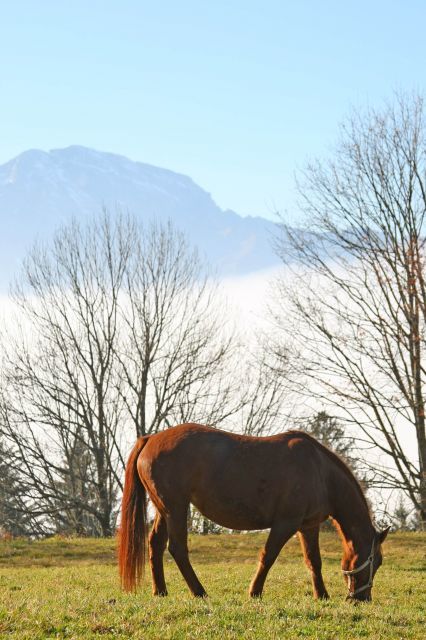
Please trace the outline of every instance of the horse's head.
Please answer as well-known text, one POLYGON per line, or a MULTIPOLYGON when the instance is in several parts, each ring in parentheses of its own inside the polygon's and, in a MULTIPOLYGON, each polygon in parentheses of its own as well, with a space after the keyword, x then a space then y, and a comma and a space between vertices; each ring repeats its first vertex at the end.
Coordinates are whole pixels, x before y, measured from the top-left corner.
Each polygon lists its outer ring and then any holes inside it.
POLYGON ((351 547, 345 555, 342 565, 342 569, 348 589, 348 595, 346 599, 356 601, 372 601, 371 593, 374 577, 378 569, 382 563, 382 553, 381 546, 385 539, 391 527, 389 527, 381 532, 376 532, 371 544, 368 557, 365 559, 351 547))

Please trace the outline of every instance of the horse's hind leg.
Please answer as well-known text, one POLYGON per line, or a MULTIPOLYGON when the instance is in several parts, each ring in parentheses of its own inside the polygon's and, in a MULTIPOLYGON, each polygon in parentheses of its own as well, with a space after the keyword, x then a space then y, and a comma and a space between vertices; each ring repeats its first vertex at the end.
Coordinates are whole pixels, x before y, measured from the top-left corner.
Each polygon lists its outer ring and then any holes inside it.
POLYGON ((164 596, 167 595, 167 590, 164 575, 163 560, 163 556, 167 543, 168 534, 167 531, 166 519, 157 511, 153 526, 149 538, 149 558, 152 576, 152 587, 154 595, 164 596))
POLYGON ((201 597, 207 596, 207 593, 198 579, 192 567, 188 556, 187 535, 187 515, 188 505, 186 507, 175 511, 167 517, 167 526, 169 537, 169 543, 168 548, 190 589, 194 596, 201 597))
POLYGON ((257 572, 250 586, 249 591, 250 596, 255 597, 261 596, 266 578, 269 571, 276 559, 285 543, 289 540, 290 537, 296 533, 300 524, 300 520, 294 521, 287 520, 273 525, 271 529, 264 548, 261 552, 257 572))
POLYGON ((312 528, 299 530, 299 537, 304 555, 306 565, 311 572, 313 588, 315 598, 328 599, 329 596, 324 584, 321 570, 322 564, 319 546, 319 525, 312 528))

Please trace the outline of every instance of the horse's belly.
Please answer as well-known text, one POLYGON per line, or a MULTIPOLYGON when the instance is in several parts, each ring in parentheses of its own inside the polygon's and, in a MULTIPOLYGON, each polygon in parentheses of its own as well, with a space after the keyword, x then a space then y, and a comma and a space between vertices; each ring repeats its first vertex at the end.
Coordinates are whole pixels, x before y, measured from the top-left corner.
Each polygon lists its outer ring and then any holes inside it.
POLYGON ((210 496, 204 500, 202 495, 193 495, 191 501, 195 507, 206 517, 221 526, 232 529, 241 530, 253 530, 270 528, 272 523, 272 515, 266 507, 254 503, 250 504, 243 500, 234 498, 228 495, 225 500, 210 496))

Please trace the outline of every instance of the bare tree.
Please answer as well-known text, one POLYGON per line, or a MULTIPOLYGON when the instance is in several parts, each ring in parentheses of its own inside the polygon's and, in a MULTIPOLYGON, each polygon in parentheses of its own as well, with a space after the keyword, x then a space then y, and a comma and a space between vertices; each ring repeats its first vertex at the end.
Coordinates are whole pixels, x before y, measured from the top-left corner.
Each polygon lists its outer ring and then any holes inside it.
MULTIPOLYGON (((370 467, 372 484, 380 487, 401 489, 417 508, 424 528, 426 524, 426 452, 424 399, 425 389, 425 331, 426 323, 425 244, 424 224, 426 209, 426 142, 423 98, 397 96, 395 103, 380 111, 355 114, 343 128, 340 141, 331 160, 311 163, 304 173, 299 189, 307 217, 305 228, 295 230, 284 224, 277 248, 288 268, 278 287, 281 308, 276 320, 287 335, 285 357, 292 353, 292 381, 300 393, 330 404, 357 427, 359 440, 376 451, 370 467)), ((276 355, 280 357, 281 346, 276 344, 276 355)))
POLYGON ((78 533, 110 535, 114 528, 118 493, 121 487, 127 444, 137 435, 154 432, 181 420, 200 419, 217 423, 239 406, 229 407, 235 383, 225 374, 231 351, 231 336, 222 338, 223 323, 215 307, 215 292, 195 253, 190 251, 183 237, 170 226, 141 228, 133 219, 120 216, 113 222, 107 214, 84 226, 74 223, 58 231, 51 246, 35 248, 26 261, 22 278, 14 293, 17 312, 15 325, 3 336, 3 374, 0 430, 20 472, 28 506, 41 531, 74 529, 78 533))
POLYGON ((70 509, 83 509, 97 520, 100 534, 111 535, 114 518, 116 488, 121 476, 119 441, 119 426, 122 419, 122 408, 115 390, 119 383, 118 372, 114 366, 113 345, 119 336, 118 318, 119 312, 118 299, 133 241, 130 228, 123 224, 113 226, 104 218, 87 228, 81 228, 75 223, 57 232, 51 248, 36 247, 26 260, 22 279, 15 289, 14 298, 18 312, 17 327, 8 335, 4 359, 4 374, 7 394, 3 410, 3 432, 21 465, 33 503, 33 510, 47 523, 46 515, 56 520, 70 509), (90 504, 82 492, 70 492, 70 487, 79 485, 76 477, 72 477, 76 467, 69 463, 77 443, 86 448, 93 462, 92 488, 96 498, 90 504), (60 484, 67 477, 69 482, 60 484))
MULTIPOLYGON (((266 356, 267 352, 263 347, 263 354, 260 348, 258 353, 248 354, 245 363, 245 378, 242 390, 243 405, 237 416, 240 421, 237 430, 247 435, 256 436, 265 436, 285 430, 288 421, 289 407, 288 397, 289 393, 285 369, 278 372, 266 356)), ((285 364, 285 358, 282 352, 282 364, 285 364)))
POLYGON ((234 333, 219 305, 217 286, 204 270, 196 250, 190 250, 184 236, 170 225, 164 226, 152 225, 149 233, 139 235, 126 273, 125 298, 122 309, 122 318, 126 339, 117 352, 125 382, 120 394, 134 425, 135 436, 146 435, 179 423, 203 419, 207 423, 217 425, 240 408, 240 403, 235 400, 236 383, 228 373, 236 343, 234 333))

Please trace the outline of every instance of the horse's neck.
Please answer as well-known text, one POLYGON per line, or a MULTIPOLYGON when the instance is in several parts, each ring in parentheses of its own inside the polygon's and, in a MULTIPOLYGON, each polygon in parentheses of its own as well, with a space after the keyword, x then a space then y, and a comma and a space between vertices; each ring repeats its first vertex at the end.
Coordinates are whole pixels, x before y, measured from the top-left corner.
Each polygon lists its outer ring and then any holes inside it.
POLYGON ((375 532, 374 528, 368 508, 357 484, 350 476, 339 470, 337 473, 338 477, 334 479, 333 484, 335 488, 333 519, 338 523, 344 543, 345 551, 348 555, 368 555, 375 532))

